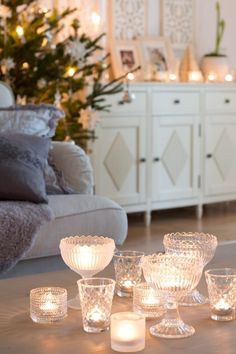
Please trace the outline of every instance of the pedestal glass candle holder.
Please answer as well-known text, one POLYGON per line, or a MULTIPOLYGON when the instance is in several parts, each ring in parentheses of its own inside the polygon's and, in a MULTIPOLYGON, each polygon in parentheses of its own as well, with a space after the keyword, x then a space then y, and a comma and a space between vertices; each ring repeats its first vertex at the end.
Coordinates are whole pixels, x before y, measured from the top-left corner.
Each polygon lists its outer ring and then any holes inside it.
POLYGON ((155 325, 150 328, 150 333, 155 336, 166 338, 181 338, 191 336, 195 331, 193 327, 188 325, 183 322, 179 315, 177 301, 183 296, 193 289, 198 283, 200 279, 202 271, 202 260, 197 258, 192 258, 184 256, 172 255, 159 255, 156 254, 143 257, 142 262, 142 266, 145 279, 156 289, 160 292, 165 299, 166 312, 161 322, 155 325))
POLYGON ((211 319, 218 321, 229 321, 235 319, 235 310, 236 288, 236 269, 228 268, 221 268, 217 269, 206 270, 205 274, 208 290, 210 304, 211 310, 211 319))
POLYGON ((114 256, 114 263, 116 282, 116 292, 118 296, 123 297, 133 297, 133 287, 141 281, 142 273, 141 264, 140 266, 141 259, 145 252, 133 251, 117 251, 114 256))
POLYGON ((39 323, 50 323, 62 320, 67 316, 67 290, 59 287, 42 287, 40 288, 35 288, 30 291, 30 316, 33 321, 39 323))
POLYGON ((98 333, 109 329, 111 309, 115 286, 115 282, 113 279, 103 278, 90 278, 86 279, 80 279, 78 282, 79 292, 81 304, 82 314, 82 318, 84 331, 91 333, 98 333))
POLYGON ((116 351, 121 352, 127 353, 132 352, 137 352, 143 350, 145 347, 145 317, 142 315, 130 312, 122 312, 116 313, 111 315, 111 348, 116 351))
MULTIPOLYGON (((202 259, 203 265, 202 271, 207 263, 213 258, 218 243, 216 236, 209 234, 194 232, 180 232, 176 233, 165 234, 163 242, 166 252, 170 254, 181 254, 192 258, 194 257, 202 259)), ((206 303, 206 298, 196 289, 195 289, 179 300, 179 304, 183 306, 190 306, 201 305, 206 303)))
MULTIPOLYGON (((79 274, 84 278, 88 278, 103 270, 110 262, 113 256, 115 248, 115 244, 113 239, 107 237, 97 236, 93 236, 89 235, 87 236, 81 235, 83 236, 75 236, 67 237, 61 240, 60 245, 60 249, 63 260, 67 265, 70 269, 79 274)), ((75 309, 80 309, 79 294, 73 299, 69 300, 68 306, 75 309)))
POLYGON ((150 285, 151 284, 145 283, 141 283, 136 285, 133 289, 133 311, 136 313, 144 315, 147 319, 149 318, 153 318, 162 316, 164 313, 164 300, 159 292, 150 285))

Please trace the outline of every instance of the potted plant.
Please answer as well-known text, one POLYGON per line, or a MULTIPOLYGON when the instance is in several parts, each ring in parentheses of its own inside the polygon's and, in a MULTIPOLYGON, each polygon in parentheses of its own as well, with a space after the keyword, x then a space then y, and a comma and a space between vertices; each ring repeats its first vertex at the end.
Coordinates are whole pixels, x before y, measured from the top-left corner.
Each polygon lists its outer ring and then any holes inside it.
POLYGON ((202 64, 202 70, 204 74, 205 78, 207 78, 210 73, 214 74, 217 81, 223 81, 225 77, 225 76, 228 72, 228 60, 226 55, 220 52, 221 44, 223 37, 225 29, 225 22, 221 17, 221 10, 219 1, 217 1, 216 4, 216 20, 217 18, 216 32, 215 47, 213 52, 207 54, 203 57, 202 64))

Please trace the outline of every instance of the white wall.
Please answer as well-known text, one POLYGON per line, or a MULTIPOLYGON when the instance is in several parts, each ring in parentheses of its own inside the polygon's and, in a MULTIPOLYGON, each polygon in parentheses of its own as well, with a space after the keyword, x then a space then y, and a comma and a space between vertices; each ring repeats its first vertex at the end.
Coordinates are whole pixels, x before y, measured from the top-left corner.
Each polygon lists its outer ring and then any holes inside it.
MULTIPOLYGON (((216 26, 216 15, 215 6, 216 0, 195 0, 195 50, 196 56, 200 59, 205 54, 210 52, 214 49, 216 26)), ((221 0, 221 8, 222 18, 227 22, 222 44, 222 51, 228 55, 230 67, 236 69, 236 0, 221 0)), ((161 0, 147 0, 148 4, 148 35, 160 35, 161 12, 161 8, 160 6, 161 0)))
MULTIPOLYGON (((199 59, 205 54, 213 50, 214 46, 216 26, 216 17, 215 6, 216 0, 195 0, 195 52, 198 59, 199 59)), ((228 55, 231 68, 236 69, 236 0, 221 0, 222 17, 226 20, 226 27, 222 44, 222 50, 228 55)), ((161 0, 147 0, 147 34, 151 36, 158 36, 161 32, 161 0)), ((99 10, 102 16, 103 29, 107 28, 106 27, 108 15, 106 12, 107 3, 113 0, 50 0, 56 5, 62 6, 60 5, 80 6, 88 3, 92 6, 99 10)), ((47 3, 49 0, 40 0, 40 2, 47 3)))

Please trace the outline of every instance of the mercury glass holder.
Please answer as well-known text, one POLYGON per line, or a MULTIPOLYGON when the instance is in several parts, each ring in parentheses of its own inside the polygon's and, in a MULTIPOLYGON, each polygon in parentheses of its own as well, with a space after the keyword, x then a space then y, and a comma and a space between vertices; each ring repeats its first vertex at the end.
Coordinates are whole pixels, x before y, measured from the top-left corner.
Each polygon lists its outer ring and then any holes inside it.
POLYGON ((116 292, 118 296, 123 297, 133 297, 133 287, 137 284, 141 282, 142 272, 140 263, 143 256, 145 252, 133 251, 119 251, 114 254, 114 263, 116 283, 116 292))
POLYGON ((218 269, 211 269, 206 271, 205 274, 208 290, 210 304, 211 310, 211 319, 218 321, 229 321, 235 319, 235 308, 236 286, 236 269, 228 268, 220 268, 218 269))
POLYGON ((98 333, 109 329, 111 309, 115 286, 115 282, 113 279, 103 278, 89 278, 85 279, 81 279, 78 281, 79 293, 81 302, 82 314, 83 327, 85 332, 92 333, 98 333))
POLYGON ((150 285, 150 284, 144 282, 136 285, 133 289, 133 311, 136 313, 144 315, 147 319, 152 318, 161 317, 164 313, 164 301, 159 292, 150 285))
MULTIPOLYGON (((203 265, 202 270, 210 261, 213 257, 218 243, 216 236, 209 234, 194 232, 178 232, 164 235, 164 239, 163 241, 166 253, 177 255, 180 254, 193 258, 193 257, 202 259, 203 265)), ((197 289, 193 289, 191 292, 179 300, 179 305, 186 306, 194 306, 201 305, 207 302, 207 299, 197 289)))
POLYGON ((40 288, 35 288, 30 291, 30 316, 33 321, 37 323, 50 323, 62 320, 67 316, 67 290, 59 287, 42 287, 40 288))
POLYGON ((197 258, 193 258, 177 255, 161 255, 155 254, 153 255, 143 257, 142 262, 142 266, 145 279, 157 290, 161 293, 165 300, 166 312, 162 320, 158 323, 150 328, 150 333, 155 336, 166 338, 182 338, 190 336, 195 332, 193 327, 184 323, 179 314, 178 309, 178 300, 194 288, 199 282, 202 272, 202 260, 197 258))
MULTIPOLYGON (((79 274, 84 278, 89 278, 101 271, 109 264, 113 256, 115 248, 115 244, 113 239, 106 237, 100 236, 83 235, 79 236, 73 236, 67 237, 61 240, 60 245, 60 249, 63 260, 67 265, 70 269, 79 274)), ((68 307, 75 309, 80 309, 79 294, 75 298, 68 301, 68 307)))

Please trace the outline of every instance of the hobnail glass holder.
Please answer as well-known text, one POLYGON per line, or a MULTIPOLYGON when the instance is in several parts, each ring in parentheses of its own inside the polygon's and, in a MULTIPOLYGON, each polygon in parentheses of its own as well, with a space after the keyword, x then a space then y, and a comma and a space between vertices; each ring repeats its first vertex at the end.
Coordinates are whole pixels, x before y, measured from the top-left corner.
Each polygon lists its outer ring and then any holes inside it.
MULTIPOLYGON (((210 262, 214 255, 218 243, 217 241, 217 237, 211 234, 204 233, 198 232, 178 232, 164 235, 163 243, 165 248, 166 253, 177 255, 180 254, 193 258, 193 257, 202 259, 202 271, 206 264, 210 262)), ((196 289, 194 289, 179 300, 179 305, 184 306, 196 306, 204 304, 209 300, 196 289)))

